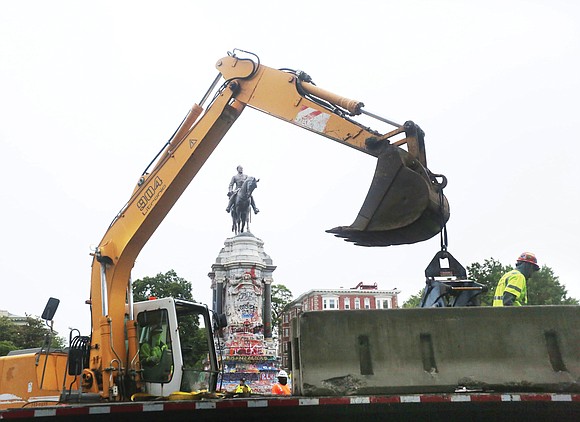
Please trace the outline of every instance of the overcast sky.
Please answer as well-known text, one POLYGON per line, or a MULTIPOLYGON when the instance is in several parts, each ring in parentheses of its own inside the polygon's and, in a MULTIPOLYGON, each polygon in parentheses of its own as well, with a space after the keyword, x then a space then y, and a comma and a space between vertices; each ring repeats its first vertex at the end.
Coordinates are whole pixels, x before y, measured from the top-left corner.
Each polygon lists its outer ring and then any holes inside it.
MULTIPOLYGON (((0 170, 2 177, 0 263, 0 308, 19 315, 40 315, 49 296, 62 300, 54 321, 61 334, 68 337, 67 326, 89 333, 90 250, 100 241, 114 216, 128 199, 143 170, 169 138, 193 103, 199 102, 217 73, 214 63, 234 48, 252 51, 269 67, 302 69, 311 75, 318 86, 365 103, 367 110, 394 121, 415 120, 426 132, 427 161, 432 172, 445 174, 449 181, 445 193, 450 203, 449 250, 464 266, 492 258, 511 265, 522 251, 535 251, 541 264, 552 268, 572 297, 580 298, 578 274, 580 225, 577 218, 580 193, 577 174, 580 145, 577 134, 580 63, 580 3, 569 1, 359 1, 342 6, 337 2, 193 1, 0 1, 0 170)), ((194 299, 210 304, 210 270, 226 238, 231 236, 229 216, 225 212, 227 186, 238 164, 261 180, 254 196, 261 213, 253 218, 251 228, 277 266, 273 280, 290 288, 295 297, 312 288, 353 287, 360 282, 377 283, 381 289, 399 288, 401 302, 424 287, 424 270, 441 245, 438 236, 418 244, 384 248, 361 248, 324 233, 327 228, 351 224, 360 209, 374 172, 374 158, 248 108, 232 128, 140 254, 133 271, 134 279, 174 270, 193 284, 194 299), (297 203, 285 204, 284 195, 290 195, 297 203)))

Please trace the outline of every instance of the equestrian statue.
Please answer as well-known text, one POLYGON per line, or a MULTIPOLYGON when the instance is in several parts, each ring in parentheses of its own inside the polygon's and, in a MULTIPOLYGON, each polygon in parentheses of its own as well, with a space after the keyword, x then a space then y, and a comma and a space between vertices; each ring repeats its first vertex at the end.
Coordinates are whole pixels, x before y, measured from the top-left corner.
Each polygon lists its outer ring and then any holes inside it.
POLYGON ((259 210, 256 206, 252 194, 253 191, 257 186, 259 179, 243 174, 243 168, 240 164, 237 168, 237 173, 231 179, 228 189, 228 194, 229 200, 226 212, 230 213, 232 217, 232 230, 236 235, 245 231, 249 231, 249 224, 251 212, 250 207, 253 209, 255 214, 259 213, 259 210))

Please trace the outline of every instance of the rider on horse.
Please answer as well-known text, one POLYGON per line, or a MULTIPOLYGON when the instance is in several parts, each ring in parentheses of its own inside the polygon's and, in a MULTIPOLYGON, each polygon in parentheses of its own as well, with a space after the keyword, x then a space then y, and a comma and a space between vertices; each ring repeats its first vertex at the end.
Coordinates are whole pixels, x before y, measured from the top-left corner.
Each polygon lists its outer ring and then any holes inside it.
MULTIPOLYGON (((240 164, 237 167, 237 174, 232 177, 228 188, 228 192, 229 202, 225 212, 230 213, 231 209, 235 202, 235 196, 236 194, 242 186, 243 182, 247 179, 247 175, 243 174, 243 168, 240 164), (233 189, 235 185, 235 190, 233 189)), ((251 205, 256 215, 259 211, 254 202, 253 196, 250 197, 251 205)))

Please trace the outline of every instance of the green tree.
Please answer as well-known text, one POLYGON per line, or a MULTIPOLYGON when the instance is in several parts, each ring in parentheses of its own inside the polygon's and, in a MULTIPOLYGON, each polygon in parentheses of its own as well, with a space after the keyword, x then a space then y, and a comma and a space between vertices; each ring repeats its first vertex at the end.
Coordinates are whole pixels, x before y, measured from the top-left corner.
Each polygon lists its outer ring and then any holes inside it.
MULTIPOLYGON (((8 318, 4 317, 0 317, 0 356, 4 356, 13 350, 35 348, 43 347, 45 344, 45 338, 50 332, 50 330, 43 321, 37 318, 26 316, 26 324, 20 325, 15 324, 8 318)), ((54 331, 51 336, 51 349, 64 348, 65 344, 65 340, 57 335, 54 331)))
POLYGON ((293 297, 292 293, 285 285, 279 284, 271 285, 272 316, 272 327, 279 327, 281 323, 282 315, 284 311, 288 304, 292 301, 293 297))
POLYGON ((18 348, 13 342, 6 340, 0 340, 0 356, 6 356, 9 352, 13 350, 17 350, 18 348))
POLYGON ((184 361, 189 363, 189 365, 197 368, 201 368, 208 351, 207 340, 207 333, 205 328, 200 328, 198 319, 196 315, 190 315, 186 316, 181 316, 179 324, 179 331, 184 361))
POLYGON ((193 363, 193 367, 199 369, 203 368, 204 364, 204 361, 207 357, 209 352, 207 340, 207 333, 205 328, 200 328, 196 325, 190 340, 189 346, 191 349, 191 362, 193 363))
POLYGON ((0 317, 0 341, 11 341, 14 337, 15 324, 8 318, 6 317, 0 317))
POLYGON ((24 325, 18 325, 15 327, 13 340, 19 347, 24 348, 41 347, 44 343, 46 334, 49 331, 43 321, 28 316, 26 317, 27 323, 24 325))
POLYGON ((474 263, 466 267, 468 278, 484 285, 487 289, 487 291, 481 295, 481 306, 491 306, 493 302, 493 297, 497 283, 503 274, 513 269, 511 266, 505 266, 493 258, 485 259, 483 263, 474 263))
POLYGON ((153 296, 159 298, 172 297, 186 300, 193 301, 192 292, 192 283, 178 276, 174 270, 168 270, 165 274, 159 273, 154 277, 146 277, 133 281, 133 293, 135 301, 144 301, 153 296))
POLYGON ((0 356, 5 356, 11 351, 20 348, 14 343, 15 331, 15 324, 8 318, 4 317, 0 317, 0 356))
POLYGON ((410 308, 419 307, 421 301, 423 290, 421 290, 416 294, 411 296, 408 300, 403 303, 402 307, 405 308, 410 308))
MULTIPOLYGON (((26 315, 27 323, 24 325, 18 325, 16 326, 14 343, 18 345, 19 348, 31 348, 42 347, 45 343, 46 336, 50 333, 50 329, 43 320, 26 315)), ((64 348, 64 342, 63 338, 58 336, 56 332, 51 333, 51 349, 60 348, 64 348)))
POLYGON ((574 298, 568 297, 568 293, 564 286, 560 284, 559 279, 550 267, 542 266, 542 268, 534 274, 532 278, 528 282, 528 300, 530 305, 578 305, 579 301, 574 298))

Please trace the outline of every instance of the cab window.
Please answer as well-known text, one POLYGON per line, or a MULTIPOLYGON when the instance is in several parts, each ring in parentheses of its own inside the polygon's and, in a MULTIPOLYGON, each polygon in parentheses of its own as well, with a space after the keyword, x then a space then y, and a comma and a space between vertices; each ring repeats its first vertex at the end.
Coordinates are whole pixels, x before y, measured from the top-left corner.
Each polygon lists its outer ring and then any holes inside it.
POLYGON ((165 383, 171 380, 173 373, 173 358, 167 310, 162 309, 158 310, 140 312, 137 318, 138 326, 139 350, 139 358, 141 365, 142 375, 143 381, 165 383))

